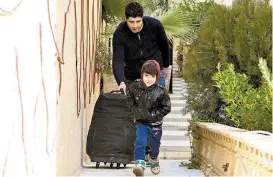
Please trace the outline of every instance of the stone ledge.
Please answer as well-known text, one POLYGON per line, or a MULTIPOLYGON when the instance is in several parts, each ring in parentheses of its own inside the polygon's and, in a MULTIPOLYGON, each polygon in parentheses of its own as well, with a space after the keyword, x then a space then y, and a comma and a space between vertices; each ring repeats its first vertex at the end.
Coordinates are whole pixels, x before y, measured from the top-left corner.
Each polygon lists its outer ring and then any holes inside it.
POLYGON ((272 150, 273 143, 272 134, 269 136, 258 134, 256 134, 260 131, 247 131, 243 129, 236 128, 216 123, 210 123, 198 122, 193 141, 194 151, 195 156, 196 160, 200 163, 203 170, 207 175, 228 176, 272 176, 273 156, 273 148, 272 150))

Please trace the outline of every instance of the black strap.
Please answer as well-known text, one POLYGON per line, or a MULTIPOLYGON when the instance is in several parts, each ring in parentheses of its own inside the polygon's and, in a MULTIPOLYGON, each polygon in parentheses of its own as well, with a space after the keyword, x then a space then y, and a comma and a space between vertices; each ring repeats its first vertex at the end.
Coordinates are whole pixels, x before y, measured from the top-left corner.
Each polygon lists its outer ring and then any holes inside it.
POLYGON ((111 93, 119 93, 124 95, 125 93, 123 89, 119 89, 121 90, 113 90, 109 92, 111 93))

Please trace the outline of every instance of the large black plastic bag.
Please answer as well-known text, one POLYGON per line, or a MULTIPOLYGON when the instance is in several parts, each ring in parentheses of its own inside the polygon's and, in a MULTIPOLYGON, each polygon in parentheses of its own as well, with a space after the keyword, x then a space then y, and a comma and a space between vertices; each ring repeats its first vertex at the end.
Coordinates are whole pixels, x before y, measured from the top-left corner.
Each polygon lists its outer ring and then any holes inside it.
POLYGON ((129 109, 126 99, 126 95, 123 94, 110 92, 101 94, 96 102, 93 115, 87 138, 86 152, 89 155, 92 162, 103 162, 122 163, 129 164, 133 159, 134 142, 136 137, 136 130, 135 125, 132 114, 129 109))

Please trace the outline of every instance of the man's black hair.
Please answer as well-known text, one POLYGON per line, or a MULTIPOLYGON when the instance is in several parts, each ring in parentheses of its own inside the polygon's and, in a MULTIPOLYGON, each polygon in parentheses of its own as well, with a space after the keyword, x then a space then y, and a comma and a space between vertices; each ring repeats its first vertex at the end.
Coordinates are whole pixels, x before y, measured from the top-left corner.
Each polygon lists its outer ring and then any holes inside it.
POLYGON ((143 15, 143 8, 139 3, 135 2, 132 2, 128 4, 127 5, 125 9, 125 15, 127 20, 130 17, 136 18, 137 17, 141 17, 142 19, 143 15))

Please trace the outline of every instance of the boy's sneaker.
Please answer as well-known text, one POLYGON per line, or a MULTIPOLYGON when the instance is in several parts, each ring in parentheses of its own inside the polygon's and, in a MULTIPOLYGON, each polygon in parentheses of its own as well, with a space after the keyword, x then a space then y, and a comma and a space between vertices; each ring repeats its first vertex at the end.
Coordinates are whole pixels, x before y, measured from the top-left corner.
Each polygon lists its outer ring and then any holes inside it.
POLYGON ((135 175, 136 176, 144 176, 144 172, 146 167, 146 162, 143 160, 136 160, 135 165, 134 169, 133 167, 133 172, 135 175))
POLYGON ((152 172, 152 173, 156 175, 160 173, 160 168, 159 161, 156 159, 150 159, 150 168, 152 172))

